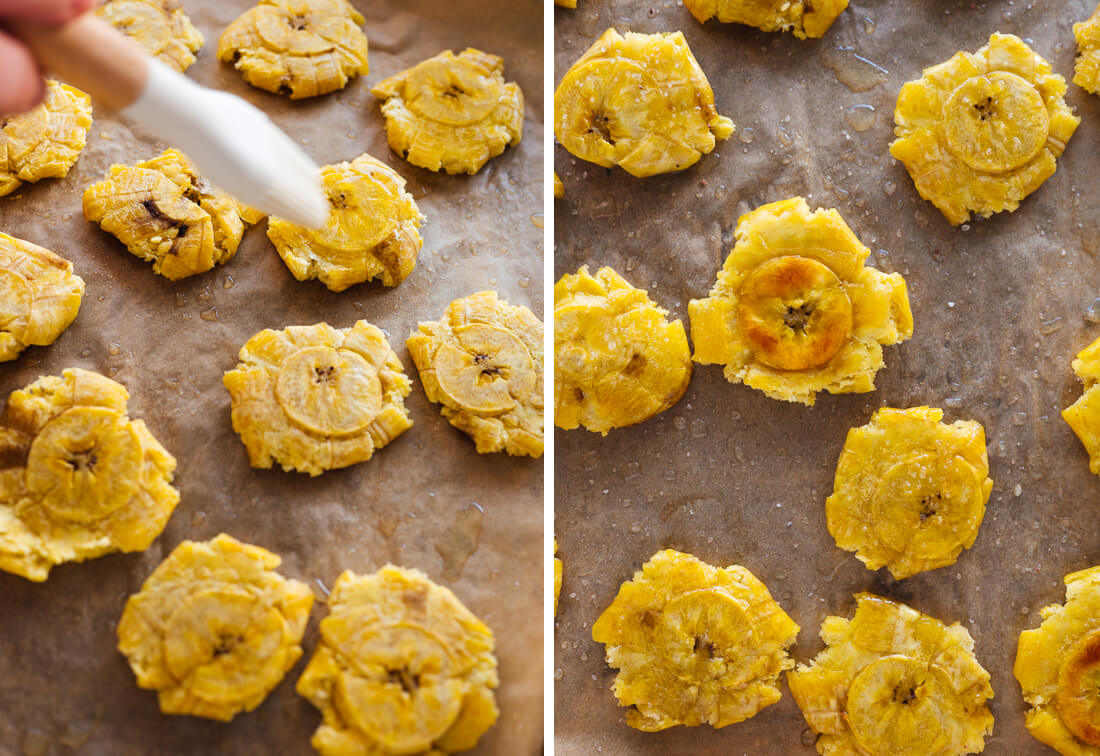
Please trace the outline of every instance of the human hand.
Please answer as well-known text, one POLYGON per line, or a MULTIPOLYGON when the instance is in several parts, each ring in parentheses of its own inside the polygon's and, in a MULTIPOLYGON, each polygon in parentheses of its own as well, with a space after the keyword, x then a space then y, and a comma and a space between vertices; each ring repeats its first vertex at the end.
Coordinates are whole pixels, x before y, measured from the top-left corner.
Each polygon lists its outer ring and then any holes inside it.
POLYGON ((41 102, 45 92, 45 87, 42 70, 29 49, 15 37, 3 31, 2 22, 9 20, 18 20, 53 25, 59 25, 91 9, 95 4, 95 0, 0 0, 0 117, 21 113, 31 109, 41 102))

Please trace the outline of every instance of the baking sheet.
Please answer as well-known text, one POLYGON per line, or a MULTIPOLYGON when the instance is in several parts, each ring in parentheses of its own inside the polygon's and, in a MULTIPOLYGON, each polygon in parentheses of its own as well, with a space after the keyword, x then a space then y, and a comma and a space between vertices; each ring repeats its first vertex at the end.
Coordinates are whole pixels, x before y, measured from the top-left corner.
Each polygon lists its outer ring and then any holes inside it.
POLYGON ((320 163, 351 159, 366 150, 403 174, 427 219, 418 267, 394 290, 369 282, 335 295, 317 282, 295 282, 259 227, 249 231, 231 263, 175 284, 164 279, 81 216, 81 192, 114 162, 146 159, 163 149, 99 111, 86 150, 68 178, 29 186, 0 201, 0 230, 44 245, 71 259, 88 286, 79 317, 51 348, 30 348, 17 362, 0 365, 0 387, 4 395, 41 375, 76 366, 100 371, 126 384, 132 396, 130 408, 180 461, 176 477, 183 499, 163 534, 147 552, 58 567, 45 585, 0 573, 0 754, 310 754, 309 739, 320 713, 292 690, 314 645, 324 605, 316 604, 303 645, 306 655, 259 709, 228 724, 159 714, 155 692, 139 690, 125 660, 116 650, 115 626, 126 599, 181 539, 208 539, 223 531, 283 556, 282 574, 312 583, 320 597, 344 568, 368 573, 388 562, 421 569, 452 590, 496 632, 501 681, 498 697, 502 717, 472 754, 535 754, 542 745, 542 460, 477 454, 470 438, 450 427, 425 397, 403 340, 421 319, 436 319, 451 300, 488 287, 541 315, 542 230, 531 219, 542 212, 542 3, 536 0, 498 5, 477 0, 358 2, 370 44, 370 75, 331 95, 297 103, 248 87, 231 67, 215 60, 220 31, 252 3, 247 0, 184 0, 185 7, 207 41, 189 77, 243 96, 264 109, 320 163), (320 322, 346 327, 361 317, 385 329, 415 384, 407 401, 415 426, 366 463, 311 479, 300 474, 252 470, 230 423, 230 399, 220 380, 244 342, 261 328, 320 322), (439 175, 413 167, 389 151, 370 84, 450 47, 457 51, 471 45, 504 57, 506 78, 519 82, 527 100, 523 139, 473 177, 439 175))
POLYGON ((1100 197, 1094 176, 1100 145, 1100 100, 1071 85, 1067 99, 1084 119, 1055 175, 1015 213, 952 229, 932 205, 920 200, 904 168, 888 156, 894 102, 902 83, 960 50, 976 50, 997 30, 1028 38, 1067 80, 1072 74, 1074 47, 1071 25, 1092 13, 1095 0, 854 1, 821 42, 712 22, 702 26, 678 3, 582 0, 578 11, 556 11, 556 80, 606 27, 646 32, 682 30, 716 92, 719 111, 754 133, 750 144, 735 136, 684 173, 642 180, 584 163, 557 146, 554 161, 567 193, 557 204, 555 273, 573 272, 581 263, 611 265, 686 322, 688 300, 706 295, 729 249, 737 216, 763 203, 802 193, 813 206, 837 207, 882 266, 906 275, 916 324, 913 340, 886 350, 876 393, 820 397, 815 408, 775 401, 747 387, 726 384, 719 366, 698 366, 686 395, 672 409, 648 423, 602 437, 581 430, 556 433, 556 534, 565 571, 554 646, 557 754, 812 754, 814 740, 784 684, 782 701, 744 723, 718 730, 678 728, 651 735, 629 729, 609 690, 614 674, 603 662, 603 647, 591 641, 591 625, 634 571, 657 550, 672 546, 719 565, 738 563, 750 567, 803 629, 793 655, 807 661, 822 648, 817 631, 827 613, 851 616, 855 591, 874 591, 970 629, 979 659, 992 675, 996 724, 986 754, 1052 754, 1025 732, 1021 692, 1011 672, 1018 632, 1038 624, 1038 608, 1064 599, 1063 574, 1100 562, 1100 533, 1095 526, 1100 480, 1089 474, 1086 453, 1058 413, 1081 393, 1069 365, 1075 352, 1100 334, 1082 315, 1100 292, 1100 197), (986 427, 994 489, 977 542, 955 565, 897 583, 836 548, 825 527, 824 505, 847 429, 866 423, 877 406, 943 406, 949 419, 974 418, 986 427), (875 125, 860 133, 846 121, 856 104, 875 108, 875 125), (823 61, 823 54, 856 86, 882 81, 864 92, 851 91, 823 61), (852 65, 852 51, 886 71, 852 65))

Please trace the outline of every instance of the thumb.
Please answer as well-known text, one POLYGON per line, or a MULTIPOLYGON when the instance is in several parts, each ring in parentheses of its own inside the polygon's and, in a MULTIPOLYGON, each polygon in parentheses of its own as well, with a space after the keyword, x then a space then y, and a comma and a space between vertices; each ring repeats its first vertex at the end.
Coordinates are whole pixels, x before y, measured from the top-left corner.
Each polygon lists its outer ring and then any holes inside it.
POLYGON ((16 19, 51 25, 59 25, 90 10, 95 4, 95 0, 0 0, 0 17, 11 19, 16 19))
POLYGON ((3 73, 0 77, 0 118, 24 112, 36 106, 43 98, 45 91, 45 84, 42 74, 29 49, 12 37, 0 31, 0 69, 3 73))

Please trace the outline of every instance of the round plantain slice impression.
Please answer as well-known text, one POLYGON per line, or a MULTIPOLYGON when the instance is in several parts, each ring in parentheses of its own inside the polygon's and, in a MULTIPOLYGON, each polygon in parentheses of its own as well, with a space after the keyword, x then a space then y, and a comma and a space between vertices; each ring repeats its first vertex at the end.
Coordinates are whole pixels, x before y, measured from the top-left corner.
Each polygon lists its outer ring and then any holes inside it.
POLYGON ((302 349, 286 359, 275 382, 275 395, 281 408, 293 422, 314 433, 331 436, 345 436, 361 432, 378 414, 382 403, 382 386, 376 369, 361 355, 351 350, 340 350, 331 346, 318 346, 302 349))
POLYGON ((623 36, 611 27, 569 68, 556 90, 554 99, 555 137, 571 154, 604 167, 618 165, 636 177, 644 177, 686 169, 715 148, 716 139, 728 139, 735 129, 731 120, 717 112, 713 91, 681 32, 649 34, 630 32, 623 36))
POLYGON ((36 182, 42 179, 65 177, 76 162, 85 145, 88 131, 92 124, 92 108, 90 96, 82 91, 53 80, 47 80, 44 101, 26 113, 0 119, 0 196, 8 195, 25 182, 36 182))
POLYGON ((46 580, 53 565, 73 561, 83 561, 116 551, 131 552, 147 549, 164 528, 180 497, 171 483, 177 461, 156 440, 142 421, 129 418, 127 412, 128 393, 123 386, 94 372, 69 368, 60 376, 46 376, 11 394, 0 418, 0 569, 37 581, 46 580))
POLYGON ((728 382, 743 383, 777 399, 813 405, 819 390, 840 393, 873 391, 875 374, 884 366, 882 345, 898 344, 912 336, 913 322, 904 279, 898 274, 887 274, 864 265, 871 251, 862 244, 835 209, 811 211, 802 197, 766 204, 740 217, 735 228, 736 240, 707 298, 690 300, 689 309, 695 363, 723 365, 728 382))
POLYGON ((238 366, 224 375, 223 381, 231 396, 233 429, 242 437, 252 467, 271 468, 276 462, 284 468, 314 475, 371 459, 375 450, 381 448, 413 425, 403 402, 412 388, 401 363, 381 330, 361 319, 350 328, 336 329, 325 323, 308 326, 292 326, 280 331, 267 329, 254 335, 240 350, 238 366))
POLYGON ((355 284, 378 278, 387 287, 397 286, 413 271, 423 241, 418 229, 425 220, 412 196, 405 188, 405 180, 388 166, 367 153, 352 161, 326 166, 322 170, 322 187, 327 195, 330 208, 326 225, 318 230, 309 230, 277 217, 270 218, 267 233, 283 261, 297 280, 318 279, 332 291, 342 291, 355 284))
POLYGON ((779 370, 796 371, 819 367, 832 359, 851 335, 853 324, 852 303, 844 285, 832 270, 820 262, 795 254, 771 259, 761 264, 747 275, 740 289, 736 311, 743 336, 762 362, 779 370))
POLYGON ((329 615, 321 621, 319 645, 297 684, 296 691, 320 709, 324 720, 312 737, 312 746, 323 756, 358 753, 394 756, 409 754, 443 755, 473 748, 499 715, 493 691, 499 684, 492 631, 449 590, 430 581, 423 572, 387 565, 371 576, 345 572, 337 579, 329 600, 329 615))
POLYGON ((46 346, 53 343, 76 318, 84 291, 84 281, 73 273, 73 264, 50 251, 31 243, 0 232, 0 362, 15 360, 28 345, 46 346))
POLYGON ((474 174, 489 160, 501 154, 507 146, 518 144, 522 137, 524 104, 522 92, 515 82, 505 82, 503 75, 503 58, 468 47, 459 56, 448 50, 378 83, 370 91, 383 102, 381 109, 386 119, 386 132, 390 147, 414 165, 434 171, 474 174))
POLYGON ((354 77, 368 74, 368 41, 361 28, 364 18, 347 0, 262 0, 259 4, 248 10, 228 26, 219 40, 218 60, 232 63, 248 83, 258 88, 299 99, 321 95, 341 89, 354 77))
POLYGON ((185 13, 179 0, 106 0, 96 8, 95 13, 141 45, 147 52, 181 73, 196 61, 195 56, 203 45, 204 38, 185 13))
POLYGON ((1031 707, 1026 716, 1026 726, 1034 737, 1065 756, 1092 756, 1100 752, 1100 637, 1096 619, 1100 614, 1100 566, 1065 575, 1066 601, 1064 605, 1052 605, 1041 609, 1042 622, 1039 627, 1021 632, 1013 672, 1022 689, 1023 697, 1031 707))
POLYGON ((258 222, 264 216, 255 210, 240 204, 227 194, 209 184, 185 155, 171 148, 155 158, 130 166, 114 164, 105 179, 88 187, 83 196, 84 217, 118 238, 134 256, 152 262, 154 272, 174 281, 204 272, 233 258, 248 226, 258 222))
POLYGON ((422 322, 406 342, 429 400, 441 405, 441 412, 453 426, 467 433, 475 442, 479 453, 506 452, 513 455, 541 456, 543 449, 543 324, 527 307, 508 305, 494 291, 484 291, 451 302, 440 321, 422 322))
POLYGON ((314 597, 305 583, 284 578, 275 571, 281 561, 277 555, 222 534, 208 542, 183 541, 152 573, 139 592, 129 597, 118 625, 118 648, 127 658, 141 688, 156 689, 162 713, 198 716, 228 722, 239 712, 255 710, 302 655, 301 642, 314 597))
POLYGON ((984 751, 986 736, 993 731, 993 718, 986 703, 993 695, 989 675, 973 655, 974 640, 959 623, 948 626, 905 605, 869 594, 859 594, 853 619, 829 615, 822 624, 821 635, 827 646, 814 660, 786 674, 790 690, 812 731, 818 736, 817 751, 823 754, 890 754, 894 756, 957 756, 984 751))
POLYGON ((678 725, 724 727, 748 719, 779 700, 778 676, 795 665, 786 650, 795 642, 799 628, 771 596, 766 586, 742 566, 717 568, 681 551, 665 550, 654 555, 630 581, 623 583, 615 599, 592 626, 592 639, 605 645, 608 665, 619 670, 612 688, 620 706, 631 707, 626 714, 627 725, 651 733, 678 725))
POLYGON ((645 291, 635 288, 608 266, 600 269, 594 277, 584 265, 576 274, 567 274, 558 281, 554 288, 555 400, 555 425, 568 430, 580 426, 605 435, 612 429, 640 423, 673 406, 685 392, 692 374, 690 352, 682 321, 668 321, 668 313, 651 300, 645 291))
POLYGON ((905 165, 921 197, 932 202, 954 226, 965 222, 974 214, 987 218, 1000 211, 1015 211, 1022 200, 1040 187, 1056 171, 1056 162, 1081 120, 1064 101, 1067 86, 1063 77, 1053 72, 1050 64, 1015 35, 993 34, 987 44, 975 53, 959 52, 947 61, 924 70, 920 79, 906 83, 900 91, 895 112, 895 139, 890 148, 891 154, 905 165))
POLYGON ((942 423, 943 410, 927 407, 906 409, 880 408, 867 425, 850 430, 838 461, 833 492, 826 501, 827 526, 838 547, 853 552, 871 571, 886 566, 896 580, 955 563, 962 550, 973 546, 992 490, 984 429, 975 421, 957 421, 950 425, 942 423))

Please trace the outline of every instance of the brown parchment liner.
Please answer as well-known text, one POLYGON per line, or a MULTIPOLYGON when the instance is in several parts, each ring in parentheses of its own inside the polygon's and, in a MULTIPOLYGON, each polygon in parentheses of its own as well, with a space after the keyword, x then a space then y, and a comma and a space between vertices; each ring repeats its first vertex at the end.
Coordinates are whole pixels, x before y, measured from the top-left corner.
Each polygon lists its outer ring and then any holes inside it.
POLYGON ((633 571, 661 547, 679 548, 717 565, 742 564, 755 573, 802 628, 794 656, 806 662, 822 648, 817 632, 826 614, 852 615, 854 591, 873 591, 911 604, 948 622, 959 621, 975 636, 977 657, 993 676, 995 727, 986 754, 1053 754, 1025 731, 1023 698, 1011 671, 1019 631, 1039 624, 1038 609, 1064 599, 1063 574, 1100 562, 1100 480, 1089 473, 1086 453, 1058 413, 1081 393, 1069 366, 1075 352, 1100 334, 1082 315, 1100 292, 1100 188, 1094 174, 1100 147, 1100 99, 1070 84, 1067 100, 1084 119, 1053 177, 1014 213, 954 229, 916 191, 904 168, 887 154, 900 85, 960 50, 977 51, 995 30, 1027 37, 1068 81, 1073 71, 1072 23, 1089 17, 1094 0, 854 2, 820 42, 714 22, 702 26, 674 1, 581 0, 576 11, 556 9, 555 82, 606 27, 647 32, 682 30, 715 90, 718 110, 754 133, 750 145, 735 135, 684 173, 642 180, 577 160, 556 145, 555 166, 567 195, 556 203, 556 275, 607 263, 686 323, 688 300, 706 295, 732 243, 736 217, 760 204, 801 194, 814 206, 836 207, 873 254, 876 265, 906 275, 915 319, 914 339, 886 351, 875 394, 819 395, 816 408, 781 402, 723 380, 720 366, 698 366, 686 394, 670 411, 640 426, 601 437, 581 430, 556 433, 556 534, 565 571, 556 627, 554 662, 557 754, 615 756, 674 753, 768 756, 814 754, 813 739, 785 685, 781 701, 749 721, 720 730, 679 728, 652 735, 630 730, 609 689, 613 679, 590 627, 633 571), (940 405, 950 421, 971 417, 986 426, 994 490, 976 544, 952 566, 895 583, 884 569, 873 573, 833 543, 826 529, 824 507, 847 430, 867 422, 878 406, 940 405), (881 84, 858 94, 842 84, 822 60, 822 52, 846 45, 888 71, 881 84), (872 105, 877 117, 873 128, 859 133, 845 119, 853 105, 872 105))
POLYGON ((542 213, 542 2, 499 3, 482 0, 390 0, 354 3, 366 18, 371 73, 336 94, 297 102, 249 87, 230 65, 216 62, 217 39, 226 25, 252 4, 249 0, 184 0, 184 7, 207 40, 188 76, 242 96, 261 107, 321 164, 351 159, 367 150, 403 175, 428 220, 418 266, 405 282, 392 290, 370 282, 336 295, 317 282, 295 282, 266 237, 264 223, 248 231, 233 261, 176 284, 166 280, 81 216, 81 193, 115 162, 136 163, 164 149, 98 108, 85 152, 67 178, 28 185, 0 201, 0 230, 53 249, 71 261, 88 286, 78 319, 51 347, 29 349, 17 361, 0 366, 2 396, 40 376, 74 366, 100 371, 128 386, 131 410, 180 461, 175 477, 183 498, 162 536, 146 552, 57 567, 45 585, 0 573, 0 754, 197 754, 310 754, 309 738, 321 719, 318 711, 293 690, 316 641, 324 604, 316 604, 303 645, 306 655, 258 709, 228 724, 159 714, 155 693, 139 689, 117 645, 115 627, 126 600, 181 539, 207 540, 222 531, 280 554, 282 574, 329 587, 344 568, 369 573, 389 561, 422 570, 450 589, 495 631, 500 666, 500 719, 471 754, 537 754, 542 746, 542 460, 477 454, 469 438, 453 428, 426 399, 403 341, 420 320, 437 319, 452 299, 492 287, 513 304, 530 306, 541 318, 543 233, 531 218, 542 213), (347 328, 361 317, 386 330, 415 387, 407 401, 415 425, 366 463, 318 477, 249 469, 244 447, 231 429, 229 397, 221 373, 235 366, 239 347, 260 328, 321 322, 347 328), (446 49, 469 46, 504 56, 506 77, 519 83, 527 99, 524 139, 472 177, 439 175, 411 166, 389 150, 371 84, 446 49), (483 510, 479 543, 459 576, 447 568, 435 545, 460 541, 477 520, 475 501, 483 510), (216 322, 201 318, 214 307, 216 322))

